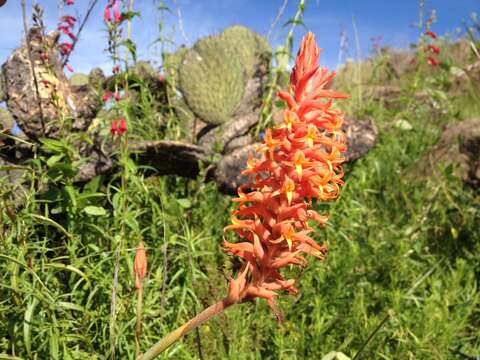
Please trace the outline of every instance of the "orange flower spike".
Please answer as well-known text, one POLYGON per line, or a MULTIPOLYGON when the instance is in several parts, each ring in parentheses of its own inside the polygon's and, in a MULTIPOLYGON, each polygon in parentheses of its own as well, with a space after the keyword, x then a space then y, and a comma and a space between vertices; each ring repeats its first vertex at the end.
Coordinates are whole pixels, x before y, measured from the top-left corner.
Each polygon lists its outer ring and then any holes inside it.
POLYGON ((262 155, 262 159, 249 158, 244 174, 250 174, 250 184, 239 187, 237 199, 232 200, 238 204, 232 216, 232 223, 225 230, 232 230, 246 242, 224 243, 225 252, 238 257, 243 264, 236 280, 230 280, 228 299, 233 302, 239 302, 259 297, 264 298, 276 314, 275 298, 280 290, 296 293, 295 279, 284 279, 281 274, 282 267, 293 265, 305 266, 307 262, 303 255, 312 255, 323 260, 328 248, 317 243, 308 234, 313 231, 309 224, 309 219, 325 226, 328 218, 311 209, 312 199, 329 200, 337 198, 341 184, 343 153, 346 149, 346 138, 341 128, 343 122, 342 113, 332 107, 334 99, 347 97, 325 88, 335 74, 319 66, 320 49, 316 45, 314 35, 310 32, 303 39, 290 79, 289 91, 278 91, 278 97, 286 102, 288 108, 284 113, 283 122, 272 130, 266 128, 263 144, 256 149, 262 155))
POLYGON ((145 276, 146 276, 147 270, 147 261, 146 254, 143 242, 141 241, 137 247, 134 262, 135 285, 136 289, 140 289, 141 287, 141 283, 145 276))

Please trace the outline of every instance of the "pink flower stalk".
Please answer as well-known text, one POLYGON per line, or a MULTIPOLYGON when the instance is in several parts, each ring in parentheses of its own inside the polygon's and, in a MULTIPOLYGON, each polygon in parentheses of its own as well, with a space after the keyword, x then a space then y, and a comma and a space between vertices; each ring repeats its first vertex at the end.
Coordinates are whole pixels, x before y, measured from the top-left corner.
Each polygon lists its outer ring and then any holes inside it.
POLYGON ((232 214, 232 224, 226 227, 224 231, 233 230, 244 241, 239 243, 224 242, 224 251, 240 258, 242 264, 237 278, 230 280, 227 299, 228 303, 237 303, 257 297, 264 298, 275 312, 275 298, 282 289, 296 294, 295 279, 286 279, 281 274, 281 269, 291 265, 306 266, 307 262, 303 254, 310 255, 323 260, 327 252, 327 247, 316 242, 310 235, 314 230, 309 224, 311 220, 322 226, 327 222, 327 216, 319 214, 312 208, 312 199, 324 201, 335 199, 339 194, 343 173, 341 164, 344 160, 342 154, 346 149, 346 137, 341 128, 343 122, 342 113, 332 106, 333 99, 348 97, 326 88, 335 74, 319 66, 318 62, 320 51, 316 44, 313 33, 308 33, 303 39, 290 80, 289 91, 280 91, 277 95, 287 103, 283 123, 272 129, 266 129, 263 143, 257 150, 262 156, 259 161, 251 157, 243 174, 251 174, 251 183, 238 188, 238 197, 232 200, 240 205, 232 214))
POLYGON ((74 72, 74 70, 72 66, 68 63, 66 63, 65 66, 69 72, 74 72))
POLYGON ((74 0, 65 0, 65 5, 69 6, 74 5, 74 0))

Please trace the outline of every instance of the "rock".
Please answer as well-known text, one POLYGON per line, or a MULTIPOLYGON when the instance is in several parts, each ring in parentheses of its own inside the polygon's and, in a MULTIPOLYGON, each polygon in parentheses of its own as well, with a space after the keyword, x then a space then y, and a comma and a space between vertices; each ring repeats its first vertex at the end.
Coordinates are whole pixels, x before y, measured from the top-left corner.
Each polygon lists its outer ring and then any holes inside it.
POLYGON ((366 155, 374 146, 378 137, 378 130, 372 118, 368 118, 361 120, 347 119, 345 121, 343 128, 347 136, 347 151, 345 155, 347 161, 354 161, 366 155))
POLYGON ((212 176, 221 191, 225 193, 234 194, 239 185, 248 183, 248 176, 240 174, 246 167, 247 161, 250 155, 255 155, 259 158, 259 154, 255 152, 255 147, 260 144, 256 143, 245 147, 239 148, 232 152, 232 153, 225 156, 217 163, 213 172, 212 176))
POLYGON ((139 163, 154 167, 157 172, 162 175, 172 174, 186 177, 195 178, 199 172, 199 161, 208 164, 208 154, 206 150, 200 146, 174 141, 161 140, 159 141, 150 141, 134 144, 129 148, 135 152, 139 163))
POLYGON ((447 166, 451 164, 454 168, 454 173, 458 176, 467 184, 477 189, 480 187, 480 118, 473 118, 454 124, 447 126, 444 131, 438 144, 433 152, 429 156, 429 164, 436 164, 441 163, 447 166))
POLYGON ((41 137, 60 137, 59 119, 61 115, 58 109, 62 108, 63 116, 75 119, 71 130, 78 131, 83 131, 87 129, 94 116, 92 116, 101 106, 96 96, 85 86, 72 88, 64 75, 62 66, 54 50, 58 40, 58 33, 53 33, 43 37, 40 29, 34 27, 30 29, 28 36, 37 85, 35 83, 28 51, 25 41, 19 48, 15 49, 2 66, 1 77, 8 109, 19 126, 28 137, 35 140, 41 137), (49 57, 45 61, 42 57, 46 47, 49 49, 49 57))
POLYGON ((14 121, 12 115, 6 109, 0 108, 0 132, 9 131, 14 125, 14 121))

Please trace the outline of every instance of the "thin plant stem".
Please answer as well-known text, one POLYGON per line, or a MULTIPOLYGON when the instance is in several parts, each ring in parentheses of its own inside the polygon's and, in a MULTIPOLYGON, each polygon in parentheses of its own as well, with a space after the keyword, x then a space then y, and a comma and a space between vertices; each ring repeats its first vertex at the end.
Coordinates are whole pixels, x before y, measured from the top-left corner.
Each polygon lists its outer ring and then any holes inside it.
POLYGON ((230 302, 224 299, 223 300, 205 309, 199 314, 166 336, 154 345, 144 354, 137 358, 137 360, 150 360, 154 359, 182 337, 202 324, 211 318, 223 312, 234 303, 230 302))
POLYGON ((29 33, 27 21, 26 8, 26 1, 22 0, 21 3, 22 12, 23 24, 25 35, 25 39, 27 50, 27 52, 30 64, 30 68, 34 82, 35 91, 37 102, 39 107, 40 119, 42 127, 42 132, 45 136, 45 123, 43 111, 40 94, 39 88, 38 81, 35 71, 33 58, 31 50, 29 33))
POLYGON ((366 347, 373 338, 382 327, 387 321, 390 317, 390 315, 388 312, 387 314, 377 326, 373 332, 372 332, 368 338, 362 345, 358 352, 355 355, 352 360, 356 360, 366 347))
POLYGON ((143 285, 144 284, 140 283, 140 286, 137 292, 136 316, 136 327, 135 334, 136 357, 137 359, 140 354, 140 344, 142 329, 142 318, 143 296, 143 285))
POLYGON ((276 25, 280 19, 283 15, 288 4, 288 0, 284 0, 284 1, 280 8, 279 9, 275 18, 271 24, 270 28, 267 34, 267 39, 269 39, 276 25))

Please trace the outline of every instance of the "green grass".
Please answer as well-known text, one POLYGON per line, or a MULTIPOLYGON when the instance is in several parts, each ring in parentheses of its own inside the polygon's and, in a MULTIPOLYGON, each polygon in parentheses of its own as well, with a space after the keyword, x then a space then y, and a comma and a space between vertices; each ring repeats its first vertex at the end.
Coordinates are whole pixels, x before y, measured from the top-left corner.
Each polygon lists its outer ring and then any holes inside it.
MULTIPOLYGON (((386 110, 380 102, 362 98, 357 86, 343 89, 353 95, 351 102, 344 105, 347 113, 354 116, 372 115, 381 131, 377 145, 365 158, 346 166, 346 185, 340 198, 333 203, 316 205, 331 215, 328 227, 318 230, 316 238, 329 244, 329 255, 323 263, 313 260, 299 276, 300 296, 281 296, 279 302, 286 321, 278 323, 266 304, 260 300, 236 306, 184 338, 165 353, 164 359, 318 359, 331 351, 340 351, 352 358, 363 347, 370 335, 374 335, 358 357, 364 359, 464 359, 480 355, 480 296, 478 292, 480 277, 480 196, 452 174, 452 168, 426 164, 425 156, 435 146, 444 125, 480 114, 478 93, 474 89, 458 97, 450 97, 443 85, 444 69, 433 72, 412 74, 401 81, 403 96, 398 110, 386 110), (439 94, 442 112, 438 112, 426 101, 412 98, 412 89, 439 94), (404 119, 412 125, 412 130, 402 130, 392 125, 398 119, 404 119), (386 319, 378 332, 373 331, 386 319)), ((123 162, 126 185, 122 187, 119 175, 97 178, 82 186, 72 184, 69 170, 62 161, 56 164, 41 157, 33 161, 26 176, 30 184, 26 191, 24 206, 15 209, 10 196, 10 185, 4 182, 1 187, 0 250, 0 359, 108 359, 111 351, 110 326, 111 295, 116 249, 121 249, 116 323, 118 359, 134 359, 135 301, 133 270, 134 249, 140 240, 145 241, 148 257, 148 273, 144 286, 142 350, 144 350, 205 307, 221 299, 227 293, 224 273, 228 275, 233 265, 220 247, 232 207, 228 196, 219 193, 213 184, 173 177, 145 177, 145 171, 132 162, 123 162), (48 191, 38 191, 38 184, 48 185, 48 191)), ((154 116, 149 102, 144 111, 154 116)), ((148 132, 148 124, 140 130, 148 132)))

